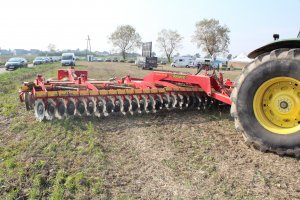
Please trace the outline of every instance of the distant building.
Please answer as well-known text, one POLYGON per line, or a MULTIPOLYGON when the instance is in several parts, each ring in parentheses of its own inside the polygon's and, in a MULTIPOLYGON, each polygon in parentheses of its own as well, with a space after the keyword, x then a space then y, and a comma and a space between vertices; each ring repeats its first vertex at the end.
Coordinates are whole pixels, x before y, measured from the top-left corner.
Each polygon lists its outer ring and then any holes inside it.
POLYGON ((0 54, 3 55, 12 55, 12 52, 10 50, 2 49, 1 51, 0 49, 0 54))
POLYGON ((29 52, 31 55, 39 55, 39 54, 41 51, 37 49, 30 49, 29 52))
POLYGON ((109 56, 111 54, 109 52, 105 51, 101 52, 97 52, 97 55, 102 56, 109 56))
POLYGON ((20 55, 26 55, 30 52, 28 50, 20 49, 14 49, 13 51, 13 55, 17 56, 20 55))

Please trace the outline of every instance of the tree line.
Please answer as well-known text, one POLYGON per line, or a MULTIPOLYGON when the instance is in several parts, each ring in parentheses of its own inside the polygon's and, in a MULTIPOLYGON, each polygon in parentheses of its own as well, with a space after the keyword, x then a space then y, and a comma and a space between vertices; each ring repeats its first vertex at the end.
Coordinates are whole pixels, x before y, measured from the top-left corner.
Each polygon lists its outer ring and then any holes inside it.
MULTIPOLYGON (((228 47, 230 43, 229 32, 230 34, 230 29, 225 25, 221 25, 219 21, 215 19, 204 19, 196 23, 196 29, 192 38, 192 42, 196 43, 198 48, 212 57, 220 53, 228 52, 228 47)), ((118 27, 109 37, 109 41, 113 44, 112 45, 120 50, 124 60, 126 58, 126 53, 127 53, 141 47, 142 41, 141 37, 134 27, 130 25, 123 25, 118 27)), ((162 29, 158 34, 156 41, 159 49, 167 58, 169 62, 171 62, 172 54, 180 48, 183 38, 176 30, 172 30, 162 29)))

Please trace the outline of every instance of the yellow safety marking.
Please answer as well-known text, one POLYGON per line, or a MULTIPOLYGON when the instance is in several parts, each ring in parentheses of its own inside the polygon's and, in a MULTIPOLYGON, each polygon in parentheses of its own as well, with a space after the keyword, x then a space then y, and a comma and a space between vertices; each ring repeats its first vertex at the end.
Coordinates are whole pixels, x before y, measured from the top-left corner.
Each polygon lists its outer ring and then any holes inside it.
POLYGON ((126 90, 126 94, 134 94, 134 89, 126 89, 125 92, 126 90))
POLYGON ((48 91, 48 97, 57 97, 58 96, 58 92, 56 91, 48 91))
POLYGON ((99 90, 99 94, 102 95, 107 95, 108 94, 108 90, 99 90))
POLYGON ((150 89, 151 93, 158 93, 158 89, 150 89))
POLYGON ((118 88, 117 93, 121 95, 126 94, 126 91, 123 89, 119 89, 118 88))
POLYGON ((117 91, 118 90, 108 90, 108 94, 114 95, 118 94, 117 91))
POLYGON ((88 92, 91 94, 89 95, 98 95, 99 94, 98 91, 94 91, 92 90, 88 92))
POLYGON ((47 93, 43 91, 39 91, 35 93, 37 94, 34 96, 39 97, 46 97, 47 95, 47 93))
POLYGON ((169 87, 166 87, 165 90, 168 91, 173 91, 173 89, 169 87))
POLYGON ((69 92, 67 91, 58 91, 59 96, 68 96, 69 94, 69 92))
POLYGON ((89 91, 80 91, 80 96, 89 96, 89 91))
POLYGON ((172 75, 173 78, 182 79, 186 79, 187 77, 187 75, 175 74, 172 75))
POLYGON ((69 96, 78 96, 79 92, 77 91, 70 91, 68 92, 69 96))
POLYGON ((201 88, 193 88, 193 90, 191 91, 200 92, 204 90, 201 88))
POLYGON ((166 91, 165 88, 159 88, 158 91, 160 93, 164 93, 166 91))
POLYGON ((143 89, 143 93, 147 93, 146 94, 150 93, 150 89, 143 89))
POLYGON ((142 89, 136 89, 133 91, 137 94, 143 93, 142 89))

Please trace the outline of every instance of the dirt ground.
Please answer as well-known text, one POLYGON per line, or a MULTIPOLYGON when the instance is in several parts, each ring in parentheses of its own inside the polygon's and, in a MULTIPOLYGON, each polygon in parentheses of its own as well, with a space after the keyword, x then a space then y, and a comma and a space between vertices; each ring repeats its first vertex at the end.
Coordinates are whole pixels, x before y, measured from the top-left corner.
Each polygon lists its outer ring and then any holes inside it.
MULTIPOLYGON (((11 199, 27 199, 33 197, 40 199, 212 199, 300 199, 300 167, 297 159, 267 153, 263 153, 245 145, 242 136, 234 128, 234 123, 227 110, 221 113, 216 111, 164 111, 154 114, 146 114, 130 116, 113 116, 97 119, 92 118, 45 122, 39 123, 34 121, 33 113, 25 111, 23 104, 17 104, 16 114, 12 116, 0 112, 0 142, 0 168, 0 197, 14 197, 11 199), (25 179, 21 176, 15 175, 22 172, 26 174, 25 179), (43 168, 35 167, 41 165, 42 160, 43 168), (13 160, 14 164, 6 160, 13 160)), ((111 63, 95 63, 79 62, 79 69, 88 69, 91 78, 107 79, 114 76, 122 77, 127 74, 140 77, 150 72, 138 69, 134 66, 129 64, 111 63)), ((184 72, 194 73, 195 69, 172 68, 165 66, 158 69, 164 71, 173 70, 184 72)), ((225 72, 225 77, 234 79, 241 71, 225 72)), ((53 76, 56 67, 50 70, 45 72, 53 76)))

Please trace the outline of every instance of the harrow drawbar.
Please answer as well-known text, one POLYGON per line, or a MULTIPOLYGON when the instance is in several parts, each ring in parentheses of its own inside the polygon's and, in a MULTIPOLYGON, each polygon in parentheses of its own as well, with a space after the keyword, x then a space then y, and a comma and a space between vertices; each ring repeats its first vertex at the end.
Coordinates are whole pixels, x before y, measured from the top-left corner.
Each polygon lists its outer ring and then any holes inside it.
POLYGON ((231 104, 230 95, 233 85, 229 80, 223 81, 222 73, 218 78, 215 74, 211 75, 206 74, 202 75, 182 74, 167 72, 153 72, 141 79, 128 76, 118 79, 114 78, 108 81, 88 80, 88 71, 68 69, 66 70, 58 70, 58 76, 56 80, 46 80, 39 74, 34 82, 25 82, 20 91, 20 100, 25 103, 27 110, 34 110, 36 119, 40 121, 45 119, 50 120, 56 118, 60 119, 72 116, 94 116, 98 117, 107 116, 113 113, 131 114, 140 113, 153 113, 165 109, 169 110, 174 109, 191 109, 204 110, 214 108, 218 109, 231 104))

